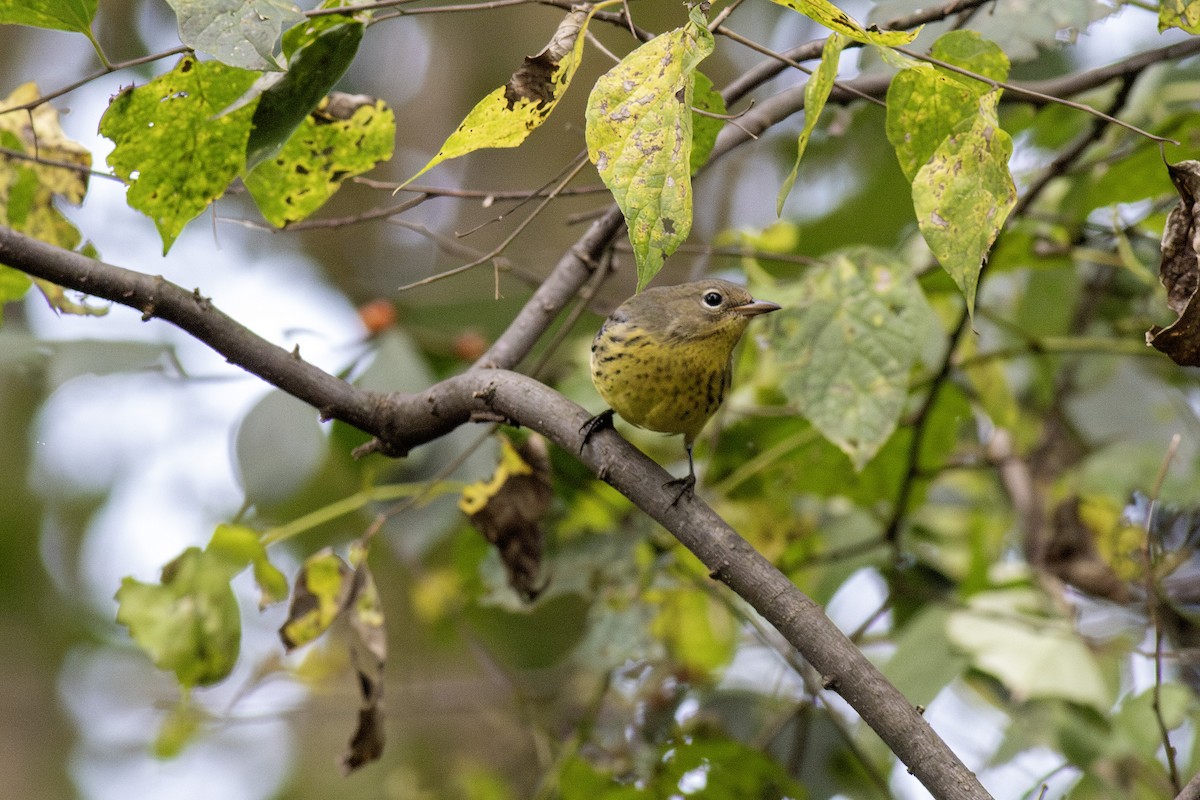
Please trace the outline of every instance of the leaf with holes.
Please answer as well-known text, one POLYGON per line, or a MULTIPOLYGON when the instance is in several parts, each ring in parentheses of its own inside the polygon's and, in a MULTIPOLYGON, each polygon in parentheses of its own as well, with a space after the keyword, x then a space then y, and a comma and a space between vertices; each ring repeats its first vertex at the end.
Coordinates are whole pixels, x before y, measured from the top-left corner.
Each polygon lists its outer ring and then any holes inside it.
POLYGON ((188 55, 170 72, 140 87, 125 90, 113 100, 100 122, 100 132, 116 144, 107 161, 117 175, 129 184, 127 199, 130 205, 154 219, 166 253, 186 224, 222 194, 243 167, 253 111, 252 104, 225 115, 218 114, 245 93, 255 79, 255 73, 216 62, 200 62, 188 55))
MULTIPOLYGON (((887 99, 886 131, 902 170, 910 183, 937 149, 962 121, 979 113, 979 99, 993 89, 989 84, 934 65, 919 64, 897 74, 890 84, 887 99)), ((973 31, 953 31, 939 38, 930 53, 933 57, 996 80, 1005 80, 1010 63, 1002 50, 973 31)))
POLYGON ((1160 32, 1170 28, 1175 27, 1192 34, 1200 33, 1200 3, 1195 0, 1162 0, 1159 7, 1159 16, 1158 27, 1160 32))
POLYGON ((307 217, 319 208, 336 193, 346 179, 367 172, 379 163, 391 159, 395 137, 395 116, 384 101, 368 97, 335 93, 323 101, 290 137, 279 153, 259 164, 243 180, 262 214, 271 224, 280 227, 307 217))

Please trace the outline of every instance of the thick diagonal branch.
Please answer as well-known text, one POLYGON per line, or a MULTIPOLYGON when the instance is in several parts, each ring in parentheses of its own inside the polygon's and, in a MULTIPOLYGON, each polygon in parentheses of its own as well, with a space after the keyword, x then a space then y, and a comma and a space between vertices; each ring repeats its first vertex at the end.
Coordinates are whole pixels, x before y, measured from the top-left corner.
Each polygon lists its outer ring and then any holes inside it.
MULTIPOLYGON (((29 274, 139 310, 146 319, 165 319, 214 349, 230 361, 318 409, 324 419, 337 418, 376 436, 385 452, 402 454, 473 420, 502 420, 533 429, 572 453, 579 453, 582 426, 589 416, 584 409, 532 378, 505 370, 473 368, 416 394, 384 394, 362 390, 305 362, 297 355, 259 337, 217 309, 197 291, 190 292, 163 279, 95 261, 0 227, 0 261, 29 274)), ((763 616, 822 674, 826 687, 841 694, 935 797, 953 800, 978 800, 989 795, 921 716, 811 600, 701 501, 673 504, 674 496, 663 487, 670 475, 612 431, 597 434, 579 456, 584 464, 671 532, 709 568, 713 577, 725 583, 763 616)))

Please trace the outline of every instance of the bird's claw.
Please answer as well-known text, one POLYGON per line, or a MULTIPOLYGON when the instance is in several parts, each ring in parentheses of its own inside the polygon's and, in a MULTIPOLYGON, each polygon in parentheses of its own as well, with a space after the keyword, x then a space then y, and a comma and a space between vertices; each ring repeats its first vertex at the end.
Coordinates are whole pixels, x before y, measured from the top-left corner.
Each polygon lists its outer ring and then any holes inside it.
POLYGON ((593 434, 602 429, 613 427, 613 421, 614 409, 609 409, 593 417, 588 420, 580 427, 579 432, 584 436, 580 445, 580 454, 584 450, 593 434))
POLYGON ((676 506, 685 495, 690 498, 694 496, 694 489, 696 482, 696 478, 694 474, 689 474, 688 476, 668 481, 663 484, 663 489, 678 487, 678 492, 671 504, 672 507, 676 506))

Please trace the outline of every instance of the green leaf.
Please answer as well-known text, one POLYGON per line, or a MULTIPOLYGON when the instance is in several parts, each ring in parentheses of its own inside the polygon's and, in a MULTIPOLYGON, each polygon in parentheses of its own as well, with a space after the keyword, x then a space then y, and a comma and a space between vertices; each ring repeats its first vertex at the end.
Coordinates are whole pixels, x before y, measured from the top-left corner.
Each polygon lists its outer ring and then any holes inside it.
POLYGON ((663 34, 637 48, 597 81, 589 98, 586 113, 586 137, 589 157, 624 214, 637 264, 639 291, 661 270, 664 260, 687 238, 692 222, 691 156, 693 115, 691 111, 697 65, 713 50, 714 43, 699 7, 694 7, 687 25, 663 34))
POLYGON ((1153 688, 1145 690, 1141 694, 1125 698, 1113 719, 1113 736, 1109 741, 1116 756, 1131 750, 1148 759, 1153 759, 1163 744, 1155 708, 1156 699, 1159 705, 1163 725, 1170 731, 1185 723, 1194 704, 1194 696, 1187 686, 1177 683, 1163 683, 1159 689, 1157 699, 1153 688))
POLYGON ((1160 0, 1158 27, 1160 32, 1172 27, 1176 27, 1192 34, 1200 33, 1200 0, 1160 0))
POLYGON ((1114 700, 1092 653, 1067 620, 1041 616, 1038 612, 1038 597, 1031 589, 1009 589, 979 593, 971 598, 967 609, 950 612, 946 630, 950 641, 970 657, 972 666, 995 677, 1019 702, 1037 698, 1058 698, 1092 708, 1103 715, 1107 714, 1114 700))
POLYGON ((395 116, 384 101, 335 94, 336 110, 327 97, 292 135, 277 155, 262 162, 245 177, 245 184, 265 218, 277 227, 305 218, 318 209, 336 193, 345 179, 367 172, 380 162, 391 158, 395 140, 395 116), (347 107, 346 99, 357 103, 347 107))
POLYGON ((224 558, 238 573, 248 565, 252 565, 255 579, 261 593, 260 608, 286 598, 288 589, 286 577, 269 560, 258 532, 246 526, 222 524, 217 526, 208 548, 215 556, 224 558))
POLYGON ((228 675, 237 659, 240 641, 240 621, 237 603, 228 581, 241 569, 227 559, 227 555, 191 547, 164 567, 160 584, 148 584, 126 577, 116 595, 118 603, 117 621, 127 627, 138 646, 148 654, 158 668, 175 672, 178 681, 185 687, 214 684, 228 675))
POLYGON ((648 589, 644 595, 645 601, 658 606, 658 614, 651 624, 652 633, 663 642, 674 660, 701 675, 707 674, 727 664, 732 657, 737 638, 737 629, 725 608, 712 599, 706 592, 699 589, 682 587, 671 589, 648 589))
POLYGON ((277 389, 265 395, 244 417, 235 435, 236 472, 247 503, 263 508, 283 503, 310 480, 324 458, 327 450, 326 441, 316 415, 310 406, 277 389))
POLYGON ((275 55, 275 46, 283 29, 300 23, 305 18, 296 5, 285 0, 166 0, 177 14, 180 40, 193 49, 204 52, 229 65, 254 70, 282 69, 282 65, 275 55))
POLYGON ((161 723, 152 746, 153 753, 157 758, 166 759, 177 757, 197 736, 207 718, 204 711, 191 702, 187 694, 171 708, 161 723))
POLYGON ((728 113, 723 98, 706 75, 698 70, 694 74, 695 78, 692 103, 693 109, 693 134, 690 161, 690 170, 693 175, 706 163, 718 136, 726 122, 721 117, 728 113), (697 111, 707 112, 702 114, 697 111))
POLYGON ((835 82, 841 53, 847 40, 844 36, 835 32, 827 38, 822 50, 822 57, 817 71, 810 76, 805 88, 805 122, 798 139, 796 156, 792 169, 782 184, 777 197, 777 215, 782 216, 783 205, 793 186, 797 177, 800 163, 812 133, 835 82))
POLYGON ((880 251, 857 249, 834 255, 823 269, 810 270, 791 298, 782 300, 785 309, 773 315, 771 350, 782 374, 780 387, 789 401, 798 404, 802 413, 861 470, 894 432, 907 395, 909 372, 922 346, 931 318, 923 293, 904 263, 880 251))
POLYGON ((995 112, 1000 92, 990 92, 980 99, 979 114, 962 122, 937 149, 928 163, 919 170, 913 182, 913 199, 919 227, 930 249, 964 294, 969 312, 973 314, 976 288, 984 260, 1016 202, 1016 189, 1007 164, 1012 152, 1012 140, 1000 126, 995 112))
POLYGON ((572 10, 559 25, 550 43, 536 56, 526 57, 523 64, 504 86, 499 87, 480 100, 443 144, 437 154, 403 185, 407 184, 442 162, 485 148, 511 148, 520 145, 532 131, 540 127, 556 106, 568 87, 582 58, 586 27, 595 8, 572 10))
POLYGON ((250 88, 255 73, 213 62, 198 62, 193 56, 185 56, 172 71, 141 87, 125 90, 114 99, 101 120, 99 131, 117 145, 107 159, 114 172, 129 184, 128 203, 152 218, 163 240, 165 254, 188 221, 203 211, 214 199, 220 196, 245 165, 246 142, 250 133, 252 108, 246 107, 229 114, 216 116, 250 88))
POLYGON ((910 702, 927 706, 942 689, 962 673, 967 665, 967 659, 952 648, 946 634, 946 625, 950 612, 938 605, 930 605, 918 613, 895 637, 896 650, 882 668, 883 675, 898 688, 910 702))
MULTIPOLYGON (((992 90, 990 85, 946 69, 926 64, 919 64, 896 74, 888 90, 886 131, 905 176, 911 181, 947 138, 963 121, 979 113, 979 99, 992 90)), ((1000 81, 1007 77, 1009 64, 1006 56, 996 45, 983 39, 974 31, 953 31, 939 38, 930 53, 936 58, 1000 81)))
POLYGON ((253 116, 253 127, 246 146, 246 165, 251 171, 260 163, 276 154, 343 75, 354 59, 363 35, 364 25, 359 22, 346 22, 336 15, 315 18, 297 29, 312 37, 289 55, 287 72, 262 93, 253 116))
POLYGON ((97 10, 98 0, 38 0, 34 2, 27 0, 0 0, 0 24, 17 24, 50 29, 78 32, 90 35, 90 26, 97 10))
POLYGON ((566 760, 558 779, 562 800, 637 800, 686 796, 711 800, 744 800, 748 798, 804 798, 809 795, 779 764, 759 750, 732 739, 690 737, 665 743, 660 753, 652 761, 654 774, 632 784, 604 774, 578 756, 566 760))
POLYGON ((2 322, 2 307, 6 303, 18 300, 24 297, 32 283, 31 279, 24 273, 0 264, 0 322, 2 322))
POLYGON ((828 0, 772 0, 777 4, 799 12, 822 25, 857 42, 885 47, 904 45, 913 41, 920 32, 920 27, 913 31, 881 31, 875 28, 867 29, 828 0))

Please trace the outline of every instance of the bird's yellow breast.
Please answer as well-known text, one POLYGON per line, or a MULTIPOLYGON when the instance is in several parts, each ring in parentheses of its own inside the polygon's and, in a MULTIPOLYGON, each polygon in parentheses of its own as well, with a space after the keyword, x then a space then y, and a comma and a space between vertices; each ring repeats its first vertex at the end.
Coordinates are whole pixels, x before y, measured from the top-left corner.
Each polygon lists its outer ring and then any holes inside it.
POLYGON ((689 445, 721 404, 731 382, 731 355, 745 325, 734 325, 701 339, 667 342, 639 325, 610 319, 593 340, 591 362, 593 381, 600 395, 623 419, 639 427, 668 434, 684 434, 689 445))

